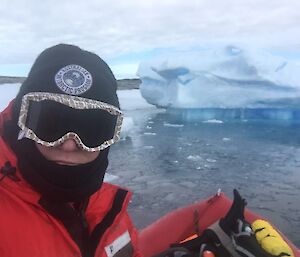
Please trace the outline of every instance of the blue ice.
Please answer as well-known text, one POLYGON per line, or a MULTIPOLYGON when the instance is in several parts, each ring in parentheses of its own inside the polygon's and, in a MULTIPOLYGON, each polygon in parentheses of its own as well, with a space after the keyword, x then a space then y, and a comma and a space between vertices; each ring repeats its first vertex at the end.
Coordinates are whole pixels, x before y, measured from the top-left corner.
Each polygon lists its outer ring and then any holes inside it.
POLYGON ((291 120, 300 119, 300 63, 294 60, 289 60, 282 57, 273 55, 265 50, 240 48, 235 46, 228 46, 218 49, 214 48, 192 52, 174 53, 140 64, 138 74, 142 81, 140 88, 141 94, 149 103, 160 107, 185 110, 181 114, 189 117, 225 119, 275 119, 291 120))

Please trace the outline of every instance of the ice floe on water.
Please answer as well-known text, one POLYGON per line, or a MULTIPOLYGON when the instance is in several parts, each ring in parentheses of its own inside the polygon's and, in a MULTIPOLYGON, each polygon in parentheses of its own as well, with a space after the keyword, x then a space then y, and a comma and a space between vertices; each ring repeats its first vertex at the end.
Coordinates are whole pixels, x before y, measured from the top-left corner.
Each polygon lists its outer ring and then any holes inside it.
POLYGON ((124 139, 131 136, 134 132, 135 133, 134 129, 135 125, 132 117, 126 117, 126 115, 123 119, 123 121, 121 131, 121 138, 124 139))
POLYGON ((204 123, 209 123, 222 124, 223 122, 223 121, 215 119, 210 119, 212 120, 201 121, 204 123))
POLYGON ((154 132, 144 132, 144 135, 155 136, 157 134, 154 132))
POLYGON ((206 161, 210 163, 213 163, 218 162, 214 159, 207 158, 206 161))
POLYGON ((143 146, 144 150, 145 149, 151 150, 149 149, 154 149, 154 146, 152 146, 148 145, 150 146, 143 146))
POLYGON ((107 182, 108 183, 116 180, 120 177, 106 172, 104 178, 104 182, 107 182))
POLYGON ((167 127, 171 127, 180 128, 185 126, 182 124, 173 124, 165 122, 162 124, 167 127))
POLYGON ((190 155, 186 158, 189 160, 193 161, 197 161, 202 160, 202 157, 198 155, 190 155))

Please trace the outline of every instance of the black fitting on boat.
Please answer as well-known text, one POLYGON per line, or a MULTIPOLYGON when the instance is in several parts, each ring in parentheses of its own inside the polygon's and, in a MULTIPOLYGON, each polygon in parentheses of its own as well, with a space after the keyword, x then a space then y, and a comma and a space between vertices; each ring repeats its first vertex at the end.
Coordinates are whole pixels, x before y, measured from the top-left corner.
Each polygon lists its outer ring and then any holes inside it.
POLYGON ((9 161, 8 161, 3 165, 5 166, 1 167, 0 172, 2 175, 0 178, 0 182, 6 177, 8 177, 13 180, 15 181, 19 181, 19 178, 15 175, 16 173, 16 167, 13 167, 9 161))

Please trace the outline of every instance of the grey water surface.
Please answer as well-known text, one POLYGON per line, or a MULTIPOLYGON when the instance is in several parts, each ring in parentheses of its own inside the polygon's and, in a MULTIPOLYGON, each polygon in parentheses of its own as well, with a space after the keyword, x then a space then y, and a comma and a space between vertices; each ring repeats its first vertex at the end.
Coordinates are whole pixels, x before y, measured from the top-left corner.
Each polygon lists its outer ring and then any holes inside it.
POLYGON ((125 115, 132 117, 135 125, 128 137, 111 148, 110 157, 109 173, 119 177, 114 183, 127 187, 134 193, 129 209, 131 215, 137 227, 141 229, 168 212, 214 194, 220 188, 231 198, 233 188, 237 188, 248 203, 248 208, 270 220, 274 224, 296 245, 300 247, 300 124, 289 120, 282 121, 262 120, 229 120, 222 123, 208 123, 197 120, 187 120, 183 118, 182 113, 177 113, 158 110, 134 110, 125 115))

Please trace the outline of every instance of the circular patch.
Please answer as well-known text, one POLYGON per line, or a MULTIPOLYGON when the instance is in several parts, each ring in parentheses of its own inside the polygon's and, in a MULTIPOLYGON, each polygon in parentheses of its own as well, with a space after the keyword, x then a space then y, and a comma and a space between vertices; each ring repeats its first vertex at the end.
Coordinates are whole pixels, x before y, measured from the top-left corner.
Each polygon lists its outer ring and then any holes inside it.
POLYGON ((78 65, 72 64, 73 65, 68 65, 60 69, 55 76, 55 81, 57 86, 64 92, 70 95, 80 95, 86 92, 92 85, 92 75, 84 68, 78 65))

